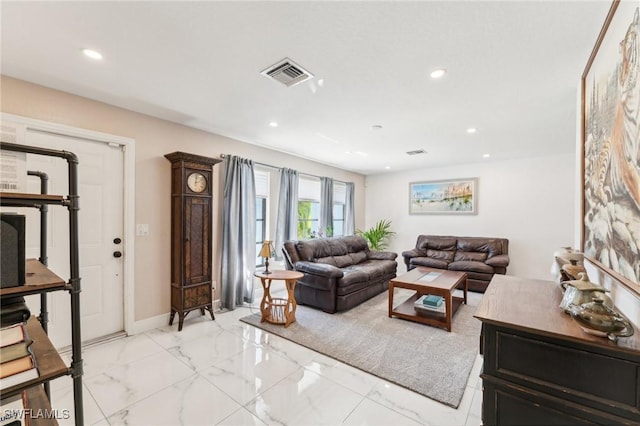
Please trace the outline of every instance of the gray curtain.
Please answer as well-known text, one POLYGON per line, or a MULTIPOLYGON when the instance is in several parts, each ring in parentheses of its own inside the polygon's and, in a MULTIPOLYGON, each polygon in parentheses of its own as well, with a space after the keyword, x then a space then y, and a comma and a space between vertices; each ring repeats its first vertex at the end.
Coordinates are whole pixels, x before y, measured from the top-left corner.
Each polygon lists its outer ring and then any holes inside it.
POLYGON ((295 170, 284 168, 280 170, 280 183, 276 229, 275 249, 276 253, 276 259, 282 259, 282 248, 284 243, 288 240, 297 239, 298 207, 298 172, 295 170))
POLYGON ((351 182, 346 182, 345 212, 344 235, 346 236, 355 234, 355 216, 354 212, 355 206, 354 202, 355 194, 355 185, 351 182))
POLYGON ((253 275, 255 271, 256 259, 256 197, 253 162, 236 156, 226 155, 224 159, 224 173, 222 251, 221 274, 221 303, 223 308, 232 310, 246 302, 253 303, 254 283, 253 275))
POLYGON ((320 177, 321 184, 320 207, 319 230, 326 236, 333 235, 333 179, 326 177, 320 177), (326 231, 331 230, 331 233, 326 231))

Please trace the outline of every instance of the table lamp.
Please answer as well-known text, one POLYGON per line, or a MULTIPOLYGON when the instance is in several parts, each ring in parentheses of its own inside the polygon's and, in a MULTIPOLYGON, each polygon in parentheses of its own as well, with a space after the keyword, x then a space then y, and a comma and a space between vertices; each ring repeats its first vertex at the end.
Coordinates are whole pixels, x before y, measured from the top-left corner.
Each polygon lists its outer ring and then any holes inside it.
POLYGON ((263 273, 264 274, 269 274, 272 272, 268 270, 269 265, 269 258, 273 257, 273 252, 275 251, 271 240, 265 240, 260 251, 258 256, 264 258, 265 260, 265 269, 263 273))

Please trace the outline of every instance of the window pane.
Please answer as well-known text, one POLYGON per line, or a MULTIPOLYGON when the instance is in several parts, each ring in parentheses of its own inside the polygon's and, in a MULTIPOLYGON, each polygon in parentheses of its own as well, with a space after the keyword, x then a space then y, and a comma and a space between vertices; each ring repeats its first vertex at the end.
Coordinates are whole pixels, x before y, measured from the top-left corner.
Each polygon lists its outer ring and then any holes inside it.
POLYGON ((256 218, 259 219, 264 219, 265 207, 265 203, 266 199, 257 196, 256 201, 256 218))
POLYGON ((299 201, 298 206, 298 234, 297 232, 298 239, 306 239, 318 236, 319 226, 319 213, 320 207, 318 202, 306 201, 299 201))
POLYGON ((264 239, 264 222, 259 220, 257 221, 256 222, 256 243, 262 243, 264 239))
POLYGON ((333 216, 334 220, 344 220, 344 205, 342 204, 334 204, 333 209, 333 216))
POLYGON ((260 251, 262 246, 262 242, 258 243, 260 244, 256 244, 256 267, 263 266, 264 266, 264 258, 260 257, 259 256, 260 251))
POLYGON ((334 237, 343 236, 344 234, 343 223, 344 225, 343 221, 334 221, 333 224, 333 235, 334 237))

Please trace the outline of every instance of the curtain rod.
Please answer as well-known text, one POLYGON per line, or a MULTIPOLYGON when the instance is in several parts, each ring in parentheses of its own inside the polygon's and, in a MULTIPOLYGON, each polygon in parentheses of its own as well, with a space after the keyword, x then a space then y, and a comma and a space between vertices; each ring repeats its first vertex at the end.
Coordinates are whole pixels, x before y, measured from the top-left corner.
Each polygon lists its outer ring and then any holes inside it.
MULTIPOLYGON (((265 167, 274 169, 278 170, 282 170, 283 168, 264 163, 251 160, 255 164, 265 167)), ((313 174, 301 172, 298 174, 313 177, 320 179, 322 177, 313 174)), ((347 183, 347 182, 336 179, 332 179, 335 181, 342 183, 347 183)), ((220 158, 223 159, 225 158, 226 154, 220 154, 220 158)))

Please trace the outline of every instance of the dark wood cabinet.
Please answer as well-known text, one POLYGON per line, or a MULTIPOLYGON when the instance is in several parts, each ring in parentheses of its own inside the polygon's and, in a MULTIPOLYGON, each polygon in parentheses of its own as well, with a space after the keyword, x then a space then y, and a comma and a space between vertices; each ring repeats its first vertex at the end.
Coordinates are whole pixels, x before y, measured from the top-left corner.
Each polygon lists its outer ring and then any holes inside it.
POLYGON ((483 322, 481 344, 484 360, 482 376, 483 383, 483 423, 490 425, 530 425, 605 424, 640 424, 640 340, 637 335, 612 342, 607 339, 587 334, 559 307, 563 292, 555 282, 495 275, 475 316, 483 322))
POLYGON ((164 155, 171 163, 171 312, 169 324, 172 325, 176 314, 179 318, 178 331, 182 330, 185 316, 192 310, 200 310, 203 315, 206 309, 214 320, 212 285, 212 230, 213 166, 222 160, 181 152, 176 152, 164 155))

